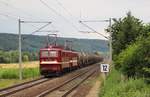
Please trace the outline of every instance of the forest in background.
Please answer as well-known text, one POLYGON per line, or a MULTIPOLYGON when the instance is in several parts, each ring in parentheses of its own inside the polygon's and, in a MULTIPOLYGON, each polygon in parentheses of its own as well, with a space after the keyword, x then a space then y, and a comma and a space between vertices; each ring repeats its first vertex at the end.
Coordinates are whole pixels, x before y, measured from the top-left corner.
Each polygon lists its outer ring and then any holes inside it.
MULTIPOLYGON (((18 48, 18 35, 16 34, 0 33, 0 63, 14 63, 18 62, 18 55, 19 57, 18 48)), ((64 45, 65 41, 66 40, 73 41, 73 49, 79 52, 81 52, 81 51, 90 53, 93 52, 100 52, 107 53, 108 51, 108 42, 106 40, 90 39, 84 39, 68 38, 64 38, 58 37, 57 41, 58 45, 64 45)), ((47 36, 29 35, 22 35, 22 52, 23 50, 22 59, 24 61, 31 61, 38 60, 39 56, 39 52, 40 48, 42 48, 46 46, 46 40, 47 36)), ((50 41, 53 40, 53 37, 50 37, 50 41)))

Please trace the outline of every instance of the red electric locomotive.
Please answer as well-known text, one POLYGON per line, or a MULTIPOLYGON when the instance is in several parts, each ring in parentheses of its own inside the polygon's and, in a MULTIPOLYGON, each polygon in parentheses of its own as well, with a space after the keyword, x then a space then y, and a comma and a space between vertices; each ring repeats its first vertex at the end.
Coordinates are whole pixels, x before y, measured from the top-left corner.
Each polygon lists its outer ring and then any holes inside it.
MULTIPOLYGON (((68 39, 65 43, 65 46, 60 46, 56 45, 57 35, 55 34, 50 34, 55 36, 53 44, 49 45, 49 43, 47 42, 47 46, 44 48, 40 49, 40 71, 41 75, 47 76, 48 75, 59 75, 63 72, 65 71, 69 71, 73 69, 75 69, 79 67, 83 67, 89 65, 103 60, 103 58, 99 56, 95 55, 92 54, 92 55, 84 53, 80 53, 72 50, 72 45, 71 47, 72 42, 73 41, 68 41, 68 39), (68 43, 71 43, 70 45, 66 44, 68 43)), ((48 37, 49 38, 48 36, 47 40, 48 41, 48 37)))
POLYGON ((52 45, 49 46, 45 48, 40 49, 40 71, 42 75, 45 75, 54 74, 58 75, 67 70, 70 70, 78 67, 77 61, 78 57, 78 53, 71 50, 68 50, 64 49, 64 47, 52 45))

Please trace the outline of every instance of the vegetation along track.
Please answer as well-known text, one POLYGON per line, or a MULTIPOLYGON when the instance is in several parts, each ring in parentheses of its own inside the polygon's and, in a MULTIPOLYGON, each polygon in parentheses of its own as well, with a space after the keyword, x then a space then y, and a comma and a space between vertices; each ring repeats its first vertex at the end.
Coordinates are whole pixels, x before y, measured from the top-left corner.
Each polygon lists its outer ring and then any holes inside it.
POLYGON ((37 78, 37 79, 26 82, 19 84, 15 85, 2 89, 0 89, 0 97, 4 97, 12 94, 25 89, 29 88, 38 84, 40 84, 45 82, 49 80, 51 80, 43 77, 39 77, 41 78, 37 78))
POLYGON ((74 90, 83 82, 96 72, 96 70, 99 68, 94 68, 96 67, 92 68, 91 68, 86 71, 79 74, 75 76, 70 79, 67 80, 62 83, 59 84, 54 87, 43 92, 37 96, 35 97, 66 97, 68 95, 74 90))

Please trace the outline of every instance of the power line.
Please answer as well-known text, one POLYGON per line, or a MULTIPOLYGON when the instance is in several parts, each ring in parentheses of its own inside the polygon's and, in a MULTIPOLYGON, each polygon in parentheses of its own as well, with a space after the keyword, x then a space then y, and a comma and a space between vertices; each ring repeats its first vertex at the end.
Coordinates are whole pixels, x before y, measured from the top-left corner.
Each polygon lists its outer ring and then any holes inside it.
POLYGON ((75 25, 62 15, 59 13, 54 9, 44 2, 45 1, 40 0, 40 2, 44 5, 50 10, 59 16, 64 18, 64 20, 71 24, 73 28, 75 28, 78 32, 78 29, 75 25))
MULTIPOLYGON (((4 12, 6 13, 0 13, 2 15, 6 17, 9 17, 16 20, 17 19, 18 21, 18 18, 27 19, 26 17, 21 16, 12 14, 7 12, 8 13, 4 12)), ((29 17, 29 19, 30 19, 30 18, 29 17)))
POLYGON ((44 1, 41 0, 39 1, 49 9, 59 16, 62 17, 64 17, 54 9, 44 2, 44 1))
POLYGON ((109 20, 84 20, 86 21, 81 21, 84 22, 109 22, 109 20))
MULTIPOLYGON (((42 0, 40 0, 45 6, 48 7, 50 10, 52 10, 55 14, 59 15, 60 17, 63 17, 65 19, 65 21, 69 22, 72 25, 72 27, 74 27, 75 29, 78 29, 75 25, 59 13, 55 9, 51 8, 49 5, 46 4, 45 2, 43 2, 42 0)), ((4 4, 5 6, 15 9, 15 10, 19 10, 20 12, 23 12, 26 15, 30 17, 33 17, 33 15, 29 14, 26 12, 18 8, 17 8, 11 5, 12 5, 3 1, 0 1, 2 4, 4 4)), ((18 16, 11 16, 11 15, 6 15, 6 14, 3 14, 3 16, 7 17, 7 18, 15 19, 15 20, 19 18, 15 18, 18 17, 18 16)), ((20 18, 24 19, 24 17, 19 16, 20 18)), ((33 26, 34 28, 38 28, 30 24, 31 26, 33 26)), ((31 19, 29 18, 29 19, 31 19)), ((65 9, 65 8, 64 8, 65 9)), ((66 10, 67 11, 67 10, 66 10)), ((2 15, 2 14, 1 14, 2 15)))
MULTIPOLYGON (((20 9, 17 8, 11 5, 10 4, 3 1, 0 1, 1 3, 8 7, 12 8, 16 10, 20 10, 20 9)), ((21 10, 24 14, 25 12, 21 10)))
MULTIPOLYGON (((34 17, 36 17, 32 15, 23 10, 22 10, 19 8, 15 7, 12 5, 3 1, 0 1, 0 2, 6 6, 14 9, 19 11, 25 15, 31 18, 34 17)), ((39 19, 38 17, 37 19, 39 19)))
POLYGON ((62 3, 57 0, 55 0, 59 6, 60 5, 72 18, 74 16, 66 9, 62 3))
MULTIPOLYGON (((64 7, 64 6, 59 0, 55 0, 60 7, 62 7, 70 16, 72 20, 74 18, 72 17, 77 18, 75 17, 73 16, 68 9, 64 7)), ((78 22, 78 19, 77 20, 78 22)))
POLYGON ((96 31, 96 30, 84 23, 82 22, 109 22, 109 27, 113 26, 110 24, 112 24, 111 21, 113 18, 110 18, 106 20, 93 20, 83 21, 79 21, 79 23, 83 24, 83 25, 93 31, 93 32, 98 34, 104 37, 109 40, 109 54, 110 52, 109 57, 109 61, 111 65, 112 63, 112 39, 111 34, 112 34, 110 29, 109 33, 110 31, 110 37, 106 37, 106 36, 96 31))
MULTIPOLYGON (((19 16, 15 15, 10 15, 10 13, 6 14, 0 13, 0 15, 4 16, 5 17, 10 18, 16 21, 17 20, 19 19, 17 18, 25 19, 23 20, 27 19, 26 17, 19 16)), ((7 3, 3 1, 0 1, 0 2, 8 7, 12 8, 16 10, 18 10, 24 13, 25 15, 25 12, 27 16, 33 17, 33 15, 29 14, 26 12, 20 9, 15 7, 10 4, 7 3)), ((31 24, 30 24, 32 27, 37 28, 37 27, 31 24)), ((33 20, 31 18, 27 17, 29 18, 28 19, 29 19, 33 20)))
MULTIPOLYGON (((23 23, 27 23, 31 25, 33 27, 39 30, 34 31, 31 33, 32 35, 37 32, 38 32, 42 29, 49 25, 51 22, 43 21, 35 21, 37 22, 33 21, 22 21, 23 23), (39 28, 31 24, 32 23, 47 23, 47 24, 39 28)), ((10 19, 10 18, 15 21, 18 20, 18 17, 16 16, 6 14, 0 13, 0 15, 10 19)), ((23 17, 21 18, 25 20, 23 17)))
MULTIPOLYGON (((104 35, 96 31, 96 30, 84 23, 83 22, 85 21, 79 21, 79 23, 80 23, 91 30, 95 33, 96 33, 106 38, 107 39, 109 38, 104 35)), ((80 30, 80 32, 81 32, 81 31, 80 30)), ((83 32, 83 31, 82 30, 82 32, 83 32)), ((88 33, 89 33, 89 32, 88 31, 88 33)))
POLYGON ((1 13, 0 14, 0 15, 10 19, 10 18, 16 21, 18 19, 13 16, 7 14, 1 13))
MULTIPOLYGON (((0 13, 0 15, 5 17, 9 19, 13 19, 11 20, 16 21, 18 20, 18 16, 15 16, 9 14, 8 16, 8 14, 0 13)), ((39 28, 31 24, 28 24, 31 26, 37 29, 39 29, 39 28)), ((24 17, 20 17, 19 15, 19 17, 25 20, 25 18, 24 17)))
POLYGON ((47 26, 51 24, 51 23, 52 22, 48 23, 41 27, 37 30, 31 33, 33 34, 39 31, 47 26))
MULTIPOLYGON (((26 19, 26 18, 21 16, 13 15, 9 13, 5 14, 4 13, 0 13, 0 15, 5 17, 9 19, 11 19, 15 21, 19 19, 18 18, 26 19)), ((12 8, 16 10, 19 10, 25 14, 26 13, 26 15, 31 16, 29 17, 33 17, 25 12, 26 11, 21 11, 21 9, 15 7, 3 1, 0 1, 0 2, 8 7, 12 8)), ((37 27, 31 24, 30 24, 32 27, 37 28, 37 27)), ((31 19, 31 18, 27 18, 30 19, 31 19)))
MULTIPOLYGON (((64 18, 65 20, 66 21, 70 23, 71 23, 72 27, 73 27, 78 30, 78 28, 76 26, 63 16, 54 9, 50 7, 48 6, 50 5, 48 5, 44 2, 41 0, 41 2, 43 2, 45 6, 46 6, 51 10, 54 12, 55 12, 55 14, 59 15, 59 16, 64 18)), ((2 14, 1 12, 0 16, 1 15, 10 19, 12 19, 16 21, 17 20, 19 19, 17 18, 26 19, 25 17, 13 15, 10 15, 10 13, 8 14, 2 14)), ((18 10, 29 16, 31 17, 33 16, 29 14, 24 11, 23 11, 20 9, 15 7, 10 4, 3 1, 0 1, 2 3, 6 6, 12 8, 16 10, 18 10)), ((37 28, 37 27, 31 24, 30 24, 32 27, 37 28)), ((65 9, 65 8, 64 7, 64 9, 65 9)))
MULTIPOLYGON (((18 48, 19 52, 19 77, 21 81, 22 79, 22 68, 23 70, 22 65, 22 43, 21 40, 22 42, 21 28, 21 24, 24 23, 45 23, 47 24, 41 27, 37 30, 35 31, 38 31, 44 28, 50 24, 52 22, 46 21, 23 21, 20 19, 18 19, 18 28, 19 36, 18 34, 19 38, 19 50, 18 48)), ((25 39, 25 38, 24 37, 24 39, 25 39)))

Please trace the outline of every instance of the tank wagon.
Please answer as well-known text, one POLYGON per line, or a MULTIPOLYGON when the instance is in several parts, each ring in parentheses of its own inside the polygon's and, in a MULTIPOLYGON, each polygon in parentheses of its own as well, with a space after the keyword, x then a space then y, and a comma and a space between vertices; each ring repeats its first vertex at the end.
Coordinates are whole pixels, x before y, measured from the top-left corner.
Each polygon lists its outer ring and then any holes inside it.
POLYGON ((90 65, 94 63, 99 62, 103 60, 103 58, 97 55, 93 54, 87 54, 82 52, 82 53, 71 50, 68 50, 61 46, 51 45, 49 46, 48 46, 44 48, 40 49, 40 71, 41 75, 47 76, 50 75, 59 75, 63 73, 64 72, 69 71, 90 65))

